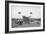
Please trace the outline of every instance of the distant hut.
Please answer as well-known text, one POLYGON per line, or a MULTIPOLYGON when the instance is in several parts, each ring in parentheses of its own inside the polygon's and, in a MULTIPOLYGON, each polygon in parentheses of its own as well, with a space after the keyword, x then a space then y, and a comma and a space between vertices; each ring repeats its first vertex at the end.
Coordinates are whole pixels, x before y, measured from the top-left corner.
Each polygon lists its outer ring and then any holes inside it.
POLYGON ((27 24, 29 24, 29 17, 23 16, 23 21, 27 24))

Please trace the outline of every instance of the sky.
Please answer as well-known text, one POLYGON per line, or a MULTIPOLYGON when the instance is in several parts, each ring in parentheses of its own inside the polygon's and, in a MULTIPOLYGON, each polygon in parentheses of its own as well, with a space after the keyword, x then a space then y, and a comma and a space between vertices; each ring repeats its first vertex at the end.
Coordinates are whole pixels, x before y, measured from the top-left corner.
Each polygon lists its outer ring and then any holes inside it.
POLYGON ((41 18, 41 7, 37 6, 22 6, 16 5, 12 5, 11 8, 11 14, 12 18, 22 18, 22 16, 24 16, 32 18, 41 18), (32 13, 32 14, 29 13, 33 12, 32 13), (19 13, 20 13, 20 14, 19 15, 19 13))

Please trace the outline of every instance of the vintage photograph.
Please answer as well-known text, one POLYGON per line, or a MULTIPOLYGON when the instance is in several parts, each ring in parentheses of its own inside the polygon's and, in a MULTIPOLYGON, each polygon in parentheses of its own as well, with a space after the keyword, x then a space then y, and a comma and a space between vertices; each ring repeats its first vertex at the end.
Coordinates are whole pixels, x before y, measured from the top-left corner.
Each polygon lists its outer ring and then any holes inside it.
POLYGON ((40 27, 41 25, 41 8, 40 7, 32 6, 18 6, 12 5, 11 8, 11 15, 12 19, 11 17, 12 22, 11 20, 12 28, 21 27, 40 27))

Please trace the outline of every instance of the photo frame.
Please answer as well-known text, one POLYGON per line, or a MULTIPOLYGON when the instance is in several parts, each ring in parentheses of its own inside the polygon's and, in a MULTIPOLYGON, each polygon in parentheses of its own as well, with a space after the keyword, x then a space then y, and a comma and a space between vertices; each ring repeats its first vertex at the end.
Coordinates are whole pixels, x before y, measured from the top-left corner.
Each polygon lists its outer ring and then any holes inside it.
POLYGON ((5 1, 5 33, 12 33, 25 32, 33 32, 37 31, 35 32, 40 31, 44 31, 45 29, 45 3, 35 2, 30 2, 18 1, 5 1), (40 11, 41 11, 41 12, 40 13, 40 11))

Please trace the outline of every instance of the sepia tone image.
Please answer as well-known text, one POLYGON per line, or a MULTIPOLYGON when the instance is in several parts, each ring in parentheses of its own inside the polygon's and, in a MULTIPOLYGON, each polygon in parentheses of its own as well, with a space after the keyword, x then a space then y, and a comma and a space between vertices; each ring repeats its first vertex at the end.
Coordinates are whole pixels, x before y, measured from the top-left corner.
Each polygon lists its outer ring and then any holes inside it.
POLYGON ((12 5, 11 8, 11 18, 12 24, 12 28, 17 28, 20 27, 18 28, 22 27, 20 28, 27 27, 40 27, 41 25, 41 8, 36 6, 18 6, 12 5))

